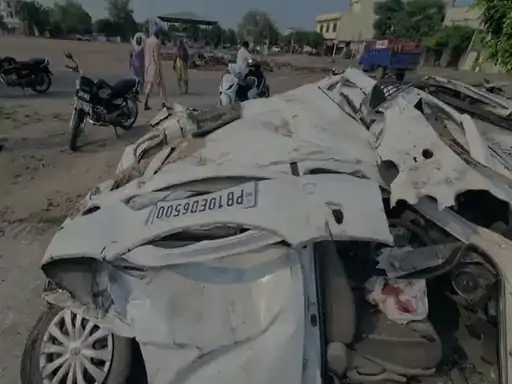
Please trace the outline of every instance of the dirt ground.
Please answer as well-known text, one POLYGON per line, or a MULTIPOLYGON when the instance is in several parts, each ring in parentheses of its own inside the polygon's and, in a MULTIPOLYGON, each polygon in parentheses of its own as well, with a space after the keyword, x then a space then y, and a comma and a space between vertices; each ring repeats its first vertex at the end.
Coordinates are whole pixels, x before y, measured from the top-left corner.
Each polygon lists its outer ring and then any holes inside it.
MULTIPOLYGON (((39 263, 46 246, 57 227, 63 220, 69 211, 84 194, 100 182, 112 176, 125 146, 147 132, 146 124, 156 112, 141 112, 138 123, 131 131, 122 133, 121 138, 117 140, 111 128, 88 127, 83 147, 75 154, 67 149, 69 134, 68 123, 71 111, 74 80, 64 70, 65 59, 62 52, 69 49, 75 56, 86 73, 122 75, 127 73, 128 46, 121 44, 80 42, 22 38, 0 38, 0 53, 21 59, 37 56, 49 57, 55 74, 56 90, 42 97, 29 94, 24 98, 20 90, 7 89, 0 83, 0 315, 0 383, 18 383, 19 364, 26 337, 41 311, 43 304, 40 298, 44 278, 39 269, 39 263)), ((166 64, 165 69, 171 100, 198 107, 214 104, 218 96, 219 72, 191 71, 191 95, 178 98, 170 65, 166 64)), ((266 74, 273 93, 281 92, 321 78, 321 74, 278 73, 266 74)), ((472 74, 445 72, 445 74, 473 81, 482 76, 472 74)), ((338 67, 346 64, 337 63, 338 67)))
MULTIPOLYGON (((100 182, 112 176, 125 146, 136 140, 147 131, 146 123, 154 116, 155 111, 141 112, 136 126, 130 132, 122 132, 120 139, 116 139, 112 128, 87 126, 80 152, 72 153, 68 150, 69 125, 75 77, 64 69, 65 60, 62 51, 68 48, 75 56, 87 74, 122 76, 127 74, 128 45, 19 38, 1 38, 0 53, 22 59, 37 56, 49 57, 54 74, 54 86, 46 96, 35 95, 29 90, 24 98, 22 91, 0 85, 0 323, 0 384, 19 383, 19 363, 27 335, 44 307, 40 297, 44 280, 38 265, 49 240, 70 209, 81 199, 84 194, 100 182)), ((196 107, 213 106, 217 100, 221 72, 191 71, 191 95, 178 97, 174 77, 169 62, 164 65, 170 100, 196 107)), ((320 79, 321 75, 272 73, 267 76, 273 92, 280 92, 320 79)), ((152 102, 157 105, 156 97, 152 102)))

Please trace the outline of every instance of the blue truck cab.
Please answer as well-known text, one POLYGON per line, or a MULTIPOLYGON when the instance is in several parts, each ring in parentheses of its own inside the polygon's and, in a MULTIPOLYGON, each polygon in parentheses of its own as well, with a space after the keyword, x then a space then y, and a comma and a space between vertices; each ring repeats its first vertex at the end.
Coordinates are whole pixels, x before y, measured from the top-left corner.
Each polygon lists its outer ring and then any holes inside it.
POLYGON ((420 64, 422 51, 420 46, 415 43, 401 41, 390 38, 375 39, 368 43, 359 59, 359 66, 363 71, 368 72, 376 71, 378 80, 389 74, 394 74, 397 80, 402 81, 407 71, 415 70, 420 64))

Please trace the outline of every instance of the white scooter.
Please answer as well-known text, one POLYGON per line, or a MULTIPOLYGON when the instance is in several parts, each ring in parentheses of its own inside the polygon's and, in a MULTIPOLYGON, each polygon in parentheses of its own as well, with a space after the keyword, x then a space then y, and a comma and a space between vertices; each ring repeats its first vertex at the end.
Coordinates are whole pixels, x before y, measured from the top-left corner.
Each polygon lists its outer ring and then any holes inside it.
POLYGON ((241 102, 252 99, 261 98, 268 98, 270 95, 270 90, 265 77, 261 69, 261 65, 255 61, 251 60, 249 63, 247 72, 245 74, 241 73, 236 64, 232 63, 228 64, 228 68, 221 78, 219 89, 220 94, 219 105, 229 105, 237 102, 241 102))

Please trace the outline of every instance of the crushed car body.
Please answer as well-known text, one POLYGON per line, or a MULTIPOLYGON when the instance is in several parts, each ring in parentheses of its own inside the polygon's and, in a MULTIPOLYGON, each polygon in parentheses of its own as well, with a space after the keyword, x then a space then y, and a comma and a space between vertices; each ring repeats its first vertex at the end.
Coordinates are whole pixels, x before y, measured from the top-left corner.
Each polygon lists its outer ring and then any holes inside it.
POLYGON ((463 383, 478 376, 480 383, 507 383, 511 376, 512 324, 512 243, 508 238, 511 177, 506 163, 489 155, 489 147, 472 119, 425 92, 409 85, 381 84, 352 67, 342 73, 283 94, 204 112, 182 109, 172 116, 156 116, 153 131, 125 150, 115 177, 92 190, 64 223, 48 247, 42 263, 43 272, 59 288, 45 292, 47 301, 93 319, 116 335, 135 340, 140 347, 149 383, 300 383, 357 382, 450 380, 463 383), (472 209, 479 200, 484 207, 472 209))

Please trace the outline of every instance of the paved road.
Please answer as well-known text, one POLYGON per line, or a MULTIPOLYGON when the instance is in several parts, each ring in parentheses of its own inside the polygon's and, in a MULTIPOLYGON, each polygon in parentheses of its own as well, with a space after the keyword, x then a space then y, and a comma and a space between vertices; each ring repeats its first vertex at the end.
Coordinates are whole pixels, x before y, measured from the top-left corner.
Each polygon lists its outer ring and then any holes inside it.
MULTIPOLYGON (((218 93, 218 88, 222 71, 200 71, 196 70, 190 71, 190 94, 183 97, 178 94, 177 89, 176 78, 172 70, 165 70, 166 74, 165 78, 169 94, 169 98, 171 102, 179 97, 181 102, 182 101, 195 107, 205 107, 215 104, 218 93)), ((24 97, 22 90, 18 88, 7 87, 3 84, 0 84, 0 100, 17 102, 24 98, 31 99, 67 99, 71 100, 74 95, 75 86, 77 75, 69 71, 63 70, 54 70, 54 74, 52 87, 48 93, 44 95, 38 95, 28 89, 24 97)), ((321 75, 315 74, 308 74, 298 75, 291 72, 267 73, 266 75, 273 94, 282 92, 298 86, 308 81, 313 81, 321 78, 321 75)), ((112 83, 130 75, 127 71, 126 73, 115 74, 87 73, 88 76, 95 79, 102 77, 107 81, 112 83)))

